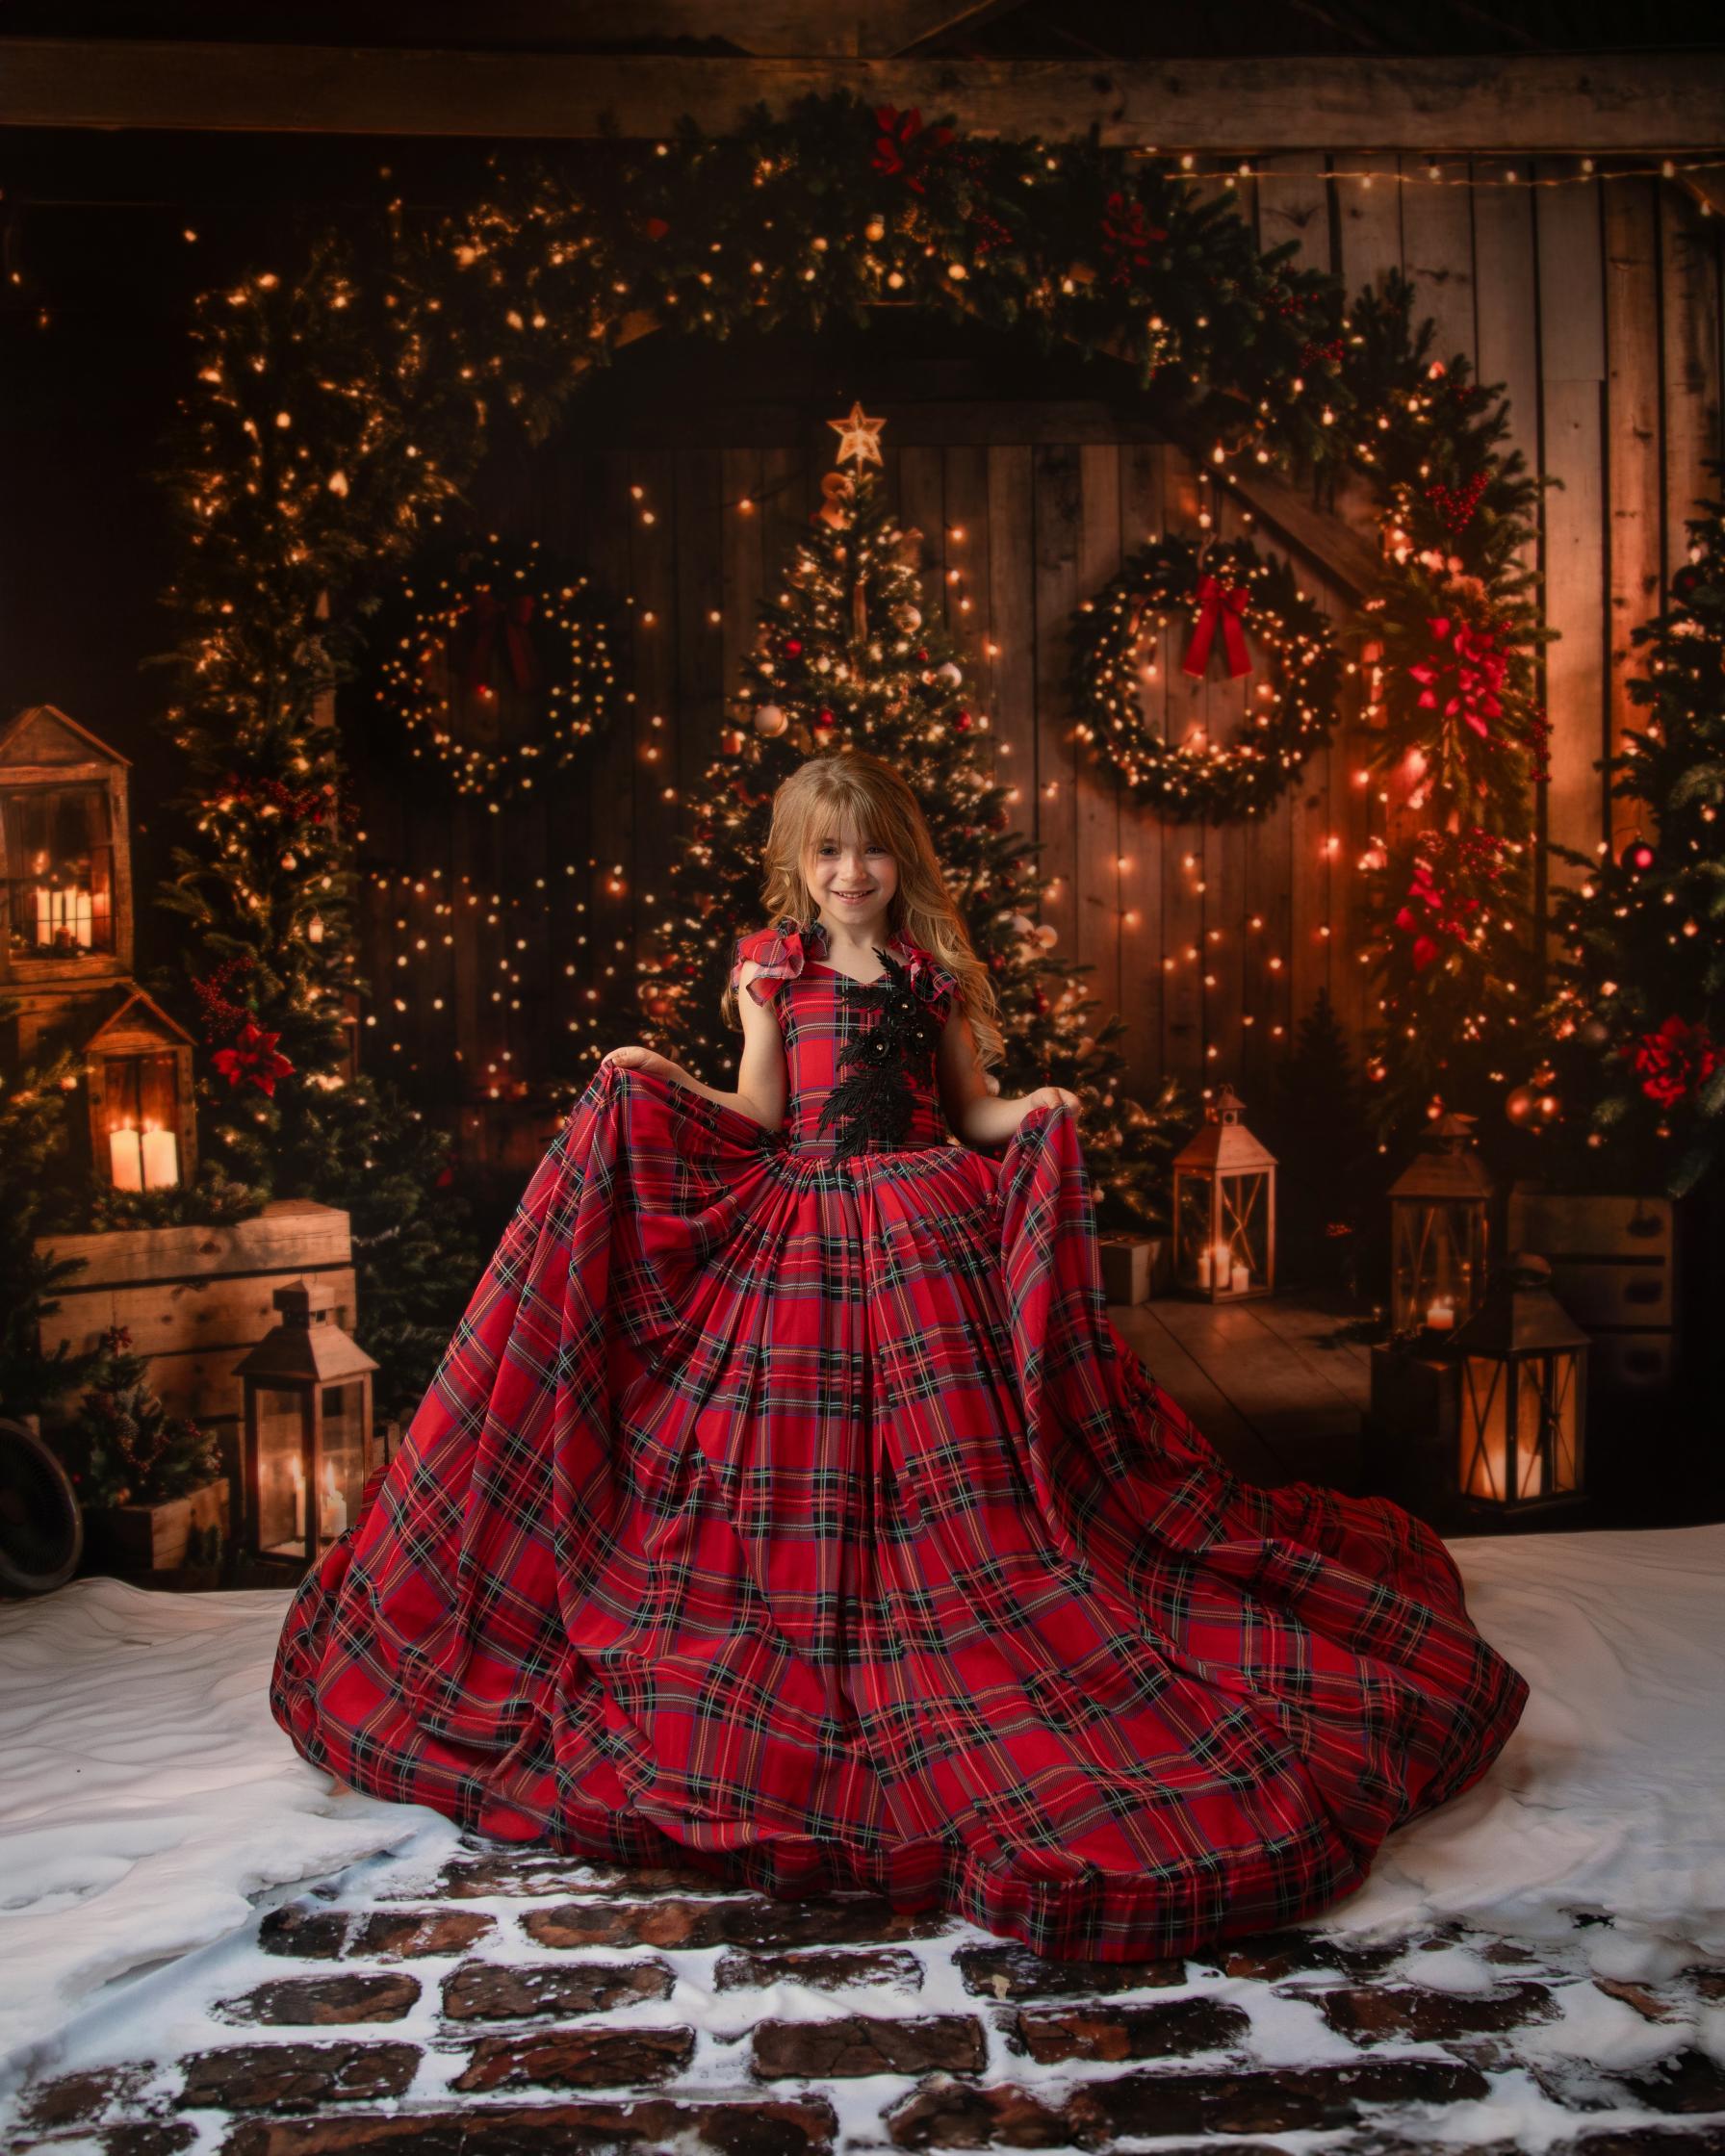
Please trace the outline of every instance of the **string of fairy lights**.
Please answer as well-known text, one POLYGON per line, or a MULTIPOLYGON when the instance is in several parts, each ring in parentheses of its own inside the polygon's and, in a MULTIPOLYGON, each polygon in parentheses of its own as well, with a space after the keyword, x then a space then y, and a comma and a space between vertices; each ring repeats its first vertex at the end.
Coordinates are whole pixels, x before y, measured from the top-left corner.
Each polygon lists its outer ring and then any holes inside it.
MULTIPOLYGON (((388 983, 376 982, 378 1006, 363 1021, 399 1068, 417 1073, 427 1042, 451 1029, 459 997, 451 976, 463 964, 476 968, 472 1002, 489 1012, 488 1040, 467 1077, 491 1100, 528 1097, 535 1088, 519 1074, 542 1035, 535 999, 558 981, 579 985, 560 1026, 574 1050, 619 1045, 603 1035, 609 984, 627 976, 633 964, 634 937, 600 932, 579 888, 589 880, 611 901, 632 896, 626 862, 591 855, 564 859, 521 893, 465 872, 375 870, 366 879, 399 942, 388 955, 388 983), (559 961, 551 948, 554 923, 556 948, 584 955, 559 961)), ((1173 946, 1152 959, 1176 997, 1184 975, 1197 995, 1203 1071, 1241 1051, 1232 1025, 1279 1042, 1288 1036, 1295 975, 1310 984, 1327 978, 1333 914, 1345 905, 1333 877, 1347 866, 1343 835, 1327 828, 1309 842, 1315 859, 1308 876, 1324 916, 1300 931, 1313 956, 1296 966, 1293 911, 1284 906, 1275 920, 1251 908, 1201 852, 1147 839, 1168 882, 1155 909, 1173 946), (1219 969, 1237 949, 1226 982, 1219 969)), ((942 524, 941 557, 930 575, 955 635, 967 630, 975 659, 993 665, 1012 656, 994 630, 987 593, 979 602, 964 563, 951 557, 970 537, 965 523, 942 524)), ((1084 771, 1021 784, 1010 776, 1017 746, 977 712, 978 736, 989 741, 1011 806, 1023 807, 1028 790, 1053 808, 1071 787, 1100 789, 1084 771)), ((1146 908, 1131 894, 1146 855, 1120 852, 1112 857, 1113 912, 1127 952, 1146 923, 1146 908)), ((660 514, 643 481, 630 481, 628 493, 636 526, 669 550, 680 542, 674 518, 660 514)), ((632 755, 650 783, 663 756, 663 714, 640 711, 632 755)), ((1222 496, 1217 478, 1196 474, 1210 499, 1191 519, 1200 541, 1226 506, 1249 527, 1256 520, 1222 496)), ((787 477, 771 490, 759 486, 721 506, 732 518, 753 520, 766 500, 795 484, 787 477)), ((648 938, 672 918, 675 900, 643 889, 637 903, 648 938)), ((1336 657, 1317 606, 1307 600, 1300 617, 1313 656, 1336 657)), ((627 594, 637 639, 669 628, 627 594)), ((1058 901, 1070 880, 1058 872, 1039 880, 1042 896, 1058 901)), ((1380 866, 1381 842, 1369 836, 1356 867, 1380 866)), ((670 806, 684 798, 676 784, 658 783, 657 799, 670 806)), ((1368 787, 1370 769, 1360 765, 1348 775, 1356 793, 1368 787)), ((1086 877, 1086 911, 1098 904, 1093 861, 1086 877)), ((451 1042, 446 1060, 465 1067, 468 1051, 451 1042)), ((1058 737, 1080 742, 1085 729, 1075 722, 1058 737)), ((1053 929, 1027 923, 1045 948, 1053 929)), ((728 725, 718 746, 734 754, 728 725)), ((720 627, 722 616, 709 608, 706 626, 720 627)), ((1221 542, 1233 560, 1242 542, 1221 542)), ((1264 625, 1252 612, 1254 639, 1264 625)), ((1388 787, 1373 797, 1389 805, 1388 787)))
MULTIPOLYGON (((1491 751, 1519 788, 1525 744, 1515 729, 1531 691, 1516 599, 1492 565, 1466 568, 1482 595, 1471 613, 1434 532, 1444 482, 1457 495, 1477 467, 1490 469, 1487 515, 1453 552, 1466 557, 1484 523, 1503 531, 1521 502, 1466 377, 1412 379, 1382 304, 1370 349, 1335 280, 1263 258, 1248 216, 1195 200, 1193 153, 1129 173, 1130 199, 1103 194, 1133 163, 1094 143, 1010 142, 926 129, 897 172, 870 159, 876 116, 845 96, 808 100, 789 120, 753 115, 734 136, 631 151, 624 213, 549 188, 513 192, 505 173, 473 211, 407 243, 374 273, 366 338, 341 317, 361 295, 336 249, 290 286, 269 271, 207 297, 200 324, 203 437, 187 460, 179 500, 189 535, 188 728, 213 737, 270 692, 270 662, 322 663, 314 640, 293 641, 303 593, 344 584, 355 560, 399 559, 468 481, 492 407, 550 414, 593 358, 658 324, 770 325, 892 300, 1024 321, 1154 374, 1165 369, 1177 405, 1200 419, 1212 484, 1289 457, 1366 474, 1403 615, 1431 616, 1440 585, 1477 642, 1486 614, 1500 642, 1475 668, 1508 654, 1510 709, 1491 751), (998 212, 1018 219, 1035 245, 1007 245, 998 212), (805 167, 818 166, 830 185, 811 192, 805 167)), ((542 891, 507 896, 509 878, 476 869, 454 902, 502 940, 481 1005, 518 1015, 530 974, 531 910, 564 906, 542 891)), ((543 870, 550 889, 588 877, 578 950, 637 947, 613 932, 660 901, 632 893, 628 866, 589 843, 543 870)), ((1368 709, 1391 707, 1391 732, 1350 782, 1386 807, 1403 780, 1396 764, 1416 650, 1368 658, 1368 709)), ((657 688, 629 713, 608 781, 638 757, 634 804, 677 805, 657 688)), ((948 616, 998 665, 1008 627, 968 588, 950 538, 940 572, 948 616)), ((654 590, 668 590, 662 513, 643 477, 629 492, 654 590)), ((394 955, 405 1019, 416 1001, 407 978, 458 932, 431 917, 394 955)), ((630 603, 619 633, 640 653, 665 634, 659 605, 630 603)), ((1326 158, 1314 183, 1416 185, 1415 169, 1367 172, 1326 158)), ((1418 779, 1429 799, 1457 798, 1455 757, 1418 779)), ((1511 184, 1477 164, 1468 176, 1434 167, 1423 185, 1511 184)), ((1552 172, 1538 165, 1522 185, 1590 184, 1615 172, 1552 172)), ((268 897, 271 919, 311 900, 307 890, 268 897)), ((731 501, 727 516, 758 517, 760 492, 731 501)), ((1692 179, 1703 166, 1668 160, 1660 176, 1692 179)), ((1312 841, 1304 813, 1290 818, 1293 847, 1312 841)), ((1341 856, 1341 832, 1326 831, 1326 874, 1341 856)), ((1077 779, 1040 773, 1044 799, 1077 779)), ((1255 180, 1259 159, 1220 179, 1255 180)), ((687 612, 678 610, 681 651, 690 651, 687 612)), ((518 1060, 508 1039, 486 1061, 518 1060)), ((258 895, 230 886, 238 908, 258 895)))

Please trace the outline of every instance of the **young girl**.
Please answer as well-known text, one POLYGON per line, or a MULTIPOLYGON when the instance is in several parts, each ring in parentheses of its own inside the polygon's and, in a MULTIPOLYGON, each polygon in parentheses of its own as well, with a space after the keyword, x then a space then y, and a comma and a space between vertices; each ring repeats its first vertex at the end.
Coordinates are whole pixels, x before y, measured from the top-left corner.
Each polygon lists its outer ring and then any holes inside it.
POLYGON ((677 1861, 784 1897, 868 1887, 904 1910, 944 1909, 1051 1958, 1130 1961, 1183 1952, 1313 1912, 1358 1885, 1387 1833, 1483 1776, 1521 1716, 1528 1686, 1470 1624, 1455 1565, 1432 1530, 1384 1500, 1240 1483, 1153 1380, 1107 1319, 1072 1092, 1001 1096, 984 1074, 1002 1049, 996 1008, 904 780, 869 754, 813 758, 779 787, 762 873, 768 926, 738 940, 725 1003, 743 1022, 736 1090, 722 1093, 641 1046, 607 1055, 535 1173, 396 1457, 297 1593, 270 1688, 273 1710, 305 1757, 371 1794, 429 1805, 478 1832, 632 1865, 677 1861))

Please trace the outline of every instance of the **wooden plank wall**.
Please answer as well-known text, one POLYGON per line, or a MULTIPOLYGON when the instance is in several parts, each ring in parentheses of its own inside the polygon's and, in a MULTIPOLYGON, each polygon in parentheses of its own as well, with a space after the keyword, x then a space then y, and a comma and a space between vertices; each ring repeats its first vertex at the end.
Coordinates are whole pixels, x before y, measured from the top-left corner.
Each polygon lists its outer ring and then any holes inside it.
MULTIPOLYGON (((1043 841, 1044 916, 1102 1004, 1124 1014, 1133 1082, 1146 1089, 1166 1070, 1196 1087, 1229 1079, 1250 1097, 1323 988, 1356 1036, 1367 1022, 1358 856, 1398 803, 1369 798, 1358 734, 1346 723, 1263 826, 1172 827, 1129 808, 1074 739, 1065 690, 1067 620, 1146 535, 1173 529, 1261 530, 1189 460, 1096 405, 971 401, 887 404, 887 476, 903 519, 924 532, 925 587, 964 647, 1020 827, 1043 841)), ((608 968, 627 977, 753 630, 757 606, 815 503, 834 440, 806 393, 733 445, 690 431, 612 447, 583 437, 578 416, 560 440, 489 475, 486 514, 562 547, 624 597, 637 698, 583 783, 550 783, 534 805, 491 814, 429 783, 401 786, 399 748, 380 733, 359 757, 367 828, 368 1057, 449 1104, 525 1078, 583 1078, 592 1063, 579 1014, 608 968)), ((1633 627, 1660 605, 1685 552, 1684 517, 1720 449, 1721 287, 1717 223, 1659 179, 1581 175, 1575 161, 1525 162, 1510 183, 1501 163, 1288 153, 1201 183, 1233 189, 1266 246, 1293 240, 1300 262, 1338 270, 1353 290, 1400 265, 1438 324, 1437 348, 1509 385, 1514 441, 1561 485, 1546 493, 1529 564, 1542 572, 1547 619, 1560 633, 1542 669, 1554 731, 1551 778, 1538 802, 1541 832, 1580 849, 1628 831, 1593 764, 1636 718, 1627 694, 1633 627)), ((1184 678, 1171 629, 1146 707, 1171 737, 1231 726, 1241 688, 1184 678)), ((1347 602, 1302 562, 1306 586, 1335 612, 1347 602)))

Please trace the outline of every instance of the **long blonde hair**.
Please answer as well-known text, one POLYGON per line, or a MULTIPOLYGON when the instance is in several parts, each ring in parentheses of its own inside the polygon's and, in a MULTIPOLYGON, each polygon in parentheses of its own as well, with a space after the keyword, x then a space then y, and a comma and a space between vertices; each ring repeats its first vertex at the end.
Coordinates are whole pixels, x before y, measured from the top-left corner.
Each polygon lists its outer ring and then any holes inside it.
MULTIPOLYGON (((787 915, 807 934, 818 912, 804 869, 823 840, 841 837, 848 827, 862 839, 886 846, 897 865, 897 886, 888 908, 888 934, 902 934, 958 977, 961 1005, 970 1021, 982 1067, 995 1068, 1005 1058, 996 994, 986 964, 979 959, 944 879, 922 809, 910 786, 894 767, 868 751, 849 749, 812 757, 776 789, 762 866, 761 899, 771 924, 787 915)), ((730 1025, 739 1024, 734 989, 728 981, 720 1010, 730 1025)))

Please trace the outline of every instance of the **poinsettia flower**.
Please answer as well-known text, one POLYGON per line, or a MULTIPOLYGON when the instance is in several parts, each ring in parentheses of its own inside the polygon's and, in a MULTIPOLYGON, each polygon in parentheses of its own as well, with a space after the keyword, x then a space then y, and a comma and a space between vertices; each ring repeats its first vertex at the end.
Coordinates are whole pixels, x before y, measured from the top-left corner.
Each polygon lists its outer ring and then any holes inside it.
POLYGON ((276 1049, 281 1034, 261 1029, 253 1018, 247 1023, 233 1044, 211 1057, 214 1067, 227 1077, 232 1088, 246 1081, 272 1097, 277 1078, 293 1072, 296 1066, 276 1049))

